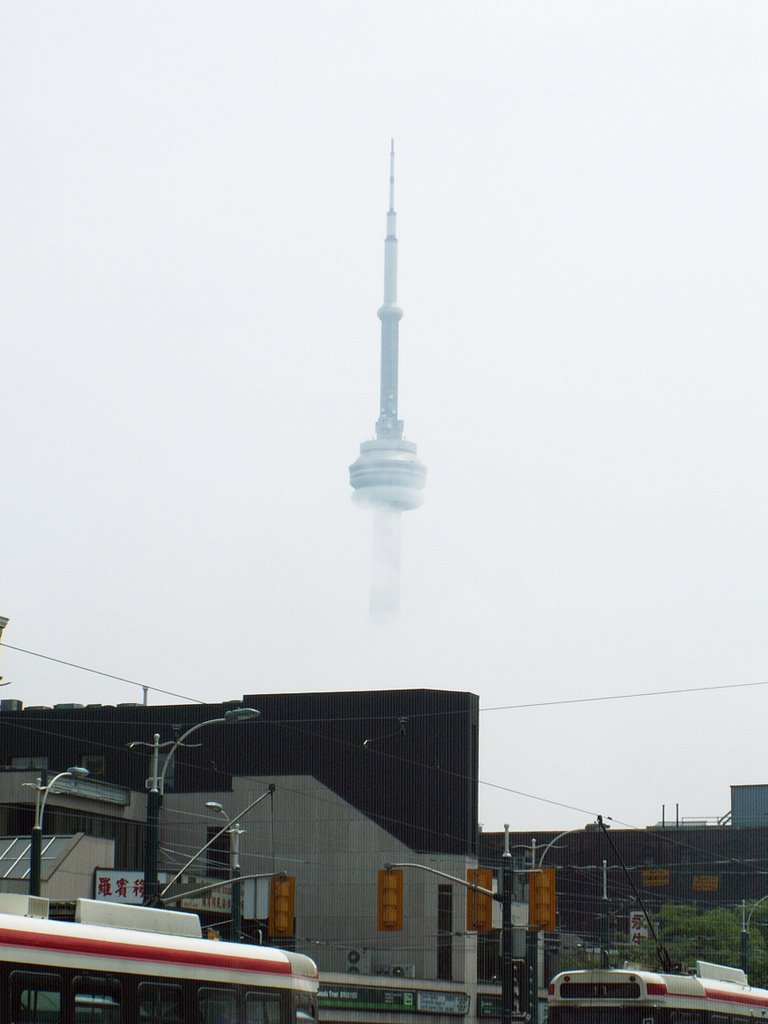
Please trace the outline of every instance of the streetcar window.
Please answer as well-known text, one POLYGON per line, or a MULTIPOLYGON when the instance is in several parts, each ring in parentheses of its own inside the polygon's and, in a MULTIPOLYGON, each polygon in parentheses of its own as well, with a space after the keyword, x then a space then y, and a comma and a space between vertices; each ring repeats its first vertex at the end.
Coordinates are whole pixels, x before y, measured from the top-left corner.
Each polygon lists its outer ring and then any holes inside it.
POLYGON ((296 1000, 296 1024, 313 1024, 316 1019, 316 1009, 314 997, 305 993, 297 993, 296 1000))
POLYGON ((121 988, 118 979, 106 977, 85 975, 75 977, 71 985, 74 999, 74 1016, 75 1024, 120 1024, 121 1016, 121 988))
POLYGON ((729 1024, 729 1019, 727 1015, 719 1014, 712 1014, 710 1019, 712 1024, 729 1024))
POLYGON ((199 1024, 238 1024, 238 1013, 237 994, 234 989, 230 989, 206 987, 201 987, 198 991, 198 1018, 199 1024))
POLYGON ((56 974, 36 974, 15 971, 10 974, 11 1018, 12 1024, 58 1024, 61 1018, 62 996, 62 979, 56 974))
POLYGON ((246 1024, 280 1024, 281 1014, 281 998, 279 994, 259 991, 248 991, 245 996, 245 1018, 246 1024))
POLYGON ((563 982, 560 987, 560 995, 562 999, 577 999, 581 1000, 592 999, 622 999, 641 998, 640 985, 636 982, 603 982, 573 983, 563 982))
POLYGON ((138 995, 139 1013, 141 1024, 182 1024, 183 1018, 183 992, 179 985, 149 983, 143 982, 138 985, 138 995))

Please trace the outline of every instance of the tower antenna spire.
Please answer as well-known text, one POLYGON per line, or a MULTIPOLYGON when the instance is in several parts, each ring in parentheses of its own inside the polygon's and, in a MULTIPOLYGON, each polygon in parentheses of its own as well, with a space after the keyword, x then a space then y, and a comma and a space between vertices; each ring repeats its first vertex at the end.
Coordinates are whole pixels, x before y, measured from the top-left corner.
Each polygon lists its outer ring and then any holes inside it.
POLYGON ((395 213, 394 202, 394 189, 395 177, 394 172, 395 162, 394 139, 391 139, 390 160, 390 182, 389 205, 389 213, 395 213))
POLYGON ((397 304, 397 260, 398 246, 394 200, 394 138, 390 147, 389 201, 384 259, 384 288, 383 303, 377 314, 381 324, 381 354, 379 416, 375 426, 375 439, 361 443, 359 458, 350 466, 350 483, 354 491, 353 500, 374 510, 374 547, 371 595, 371 616, 377 618, 397 612, 399 605, 400 513, 420 506, 426 478, 426 467, 417 459, 417 444, 403 439, 403 422, 398 415, 399 322, 404 314, 397 304))

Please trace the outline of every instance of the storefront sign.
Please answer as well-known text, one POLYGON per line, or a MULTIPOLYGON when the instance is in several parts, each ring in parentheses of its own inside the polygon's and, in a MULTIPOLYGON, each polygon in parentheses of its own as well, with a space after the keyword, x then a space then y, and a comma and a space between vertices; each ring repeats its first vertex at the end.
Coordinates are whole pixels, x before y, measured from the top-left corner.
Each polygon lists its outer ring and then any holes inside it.
POLYGON ((94 893, 94 899, 127 904, 141 905, 144 901, 144 872, 107 870, 97 868, 95 872, 94 893))
POLYGON ((482 1018, 486 1017, 501 1018, 501 996, 496 996, 479 994, 477 998, 477 1016, 482 1018))
POLYGON ((413 991, 344 985, 326 986, 321 983, 318 993, 318 1004, 320 1008, 387 1011, 413 1011, 415 1007, 415 995, 413 991))
POLYGON ((638 945, 645 939, 649 938, 649 930, 647 920, 644 913, 640 911, 632 911, 629 915, 629 931, 630 943, 634 945, 638 945))
POLYGON ((321 983, 318 994, 318 1004, 321 1009, 346 1009, 356 1011, 365 1010, 383 1012, 417 1012, 450 1015, 467 1015, 469 1011, 470 999, 465 993, 451 992, 407 990, 396 988, 391 988, 345 985, 326 985, 321 983))
POLYGON ((669 869, 645 869, 642 873, 643 886, 648 888, 653 887, 668 887, 670 880, 670 873, 669 869))
MULTIPOLYGON (((125 904, 142 905, 144 901, 144 873, 140 872, 96 868, 94 879, 94 899, 125 904)), ((195 911, 205 911, 223 914, 231 914, 231 902, 229 886, 221 886, 195 897, 179 898, 178 902, 174 901, 174 906, 184 910, 195 911)), ((174 890, 190 890, 202 888, 216 880, 192 876, 183 876, 174 886, 174 890)), ((159 873, 160 888, 167 882, 167 874, 159 873)))
POLYGON ((695 892, 719 892, 719 875, 693 875, 692 882, 692 890, 695 892))
POLYGON ((470 997, 463 993, 455 993, 436 991, 419 991, 417 995, 417 1010, 422 1012, 438 1014, 466 1015, 469 1010, 470 997))

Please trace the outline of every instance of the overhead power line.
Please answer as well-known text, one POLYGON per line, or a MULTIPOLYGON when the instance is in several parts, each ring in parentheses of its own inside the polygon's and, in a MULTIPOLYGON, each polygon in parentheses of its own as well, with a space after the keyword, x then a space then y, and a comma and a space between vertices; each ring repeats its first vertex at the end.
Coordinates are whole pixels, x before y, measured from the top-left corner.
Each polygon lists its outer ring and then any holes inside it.
POLYGON ((485 707, 480 709, 481 712, 530 709, 544 707, 614 701, 640 698, 695 693, 743 688, 764 686, 768 685, 768 680, 741 683, 721 684, 676 688, 620 694, 615 694, 587 697, 566 698, 555 700, 512 705, 485 707))
POLYGON ((148 690, 196 703, 202 704, 207 703, 199 699, 177 693, 114 674, 85 666, 62 659, 18 647, 1 641, 0 646, 22 653, 68 667, 76 669, 103 677, 141 687, 144 690, 148 690))
MULTIPOLYGON (((517 704, 482 707, 478 710, 482 713, 532 709, 581 704, 606 702, 664 696, 759 687, 768 685, 768 679, 758 681, 669 688, 660 690, 642 691, 627 693, 577 697, 517 704)), ((0 640, 0 647, 6 647, 17 652, 103 677, 141 687, 140 688, 194 703, 205 704, 203 700, 148 684, 115 674, 85 666, 38 652, 12 645, 0 640)), ((452 714, 466 714, 466 708, 455 711, 445 711, 421 713, 410 717, 419 718, 428 717, 433 713, 437 718, 452 714)))

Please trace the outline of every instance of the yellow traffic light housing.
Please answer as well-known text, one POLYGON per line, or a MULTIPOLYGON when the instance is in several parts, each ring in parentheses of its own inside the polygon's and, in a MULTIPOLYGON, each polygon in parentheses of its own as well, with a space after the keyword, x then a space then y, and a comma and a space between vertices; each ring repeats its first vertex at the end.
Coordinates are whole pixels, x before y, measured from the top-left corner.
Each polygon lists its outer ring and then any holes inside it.
POLYGON ((379 931, 398 931, 403 929, 403 871, 399 869, 379 869, 378 874, 378 910, 377 917, 379 931))
POLYGON ((268 926, 268 937, 291 937, 294 933, 294 916, 295 878, 273 876, 270 880, 270 892, 268 926))
MULTIPOLYGON (((492 930, 493 926, 492 914, 493 906, 493 898, 468 886, 467 891, 467 903, 466 926, 468 931, 486 932, 492 930)), ((492 890, 494 873, 492 869, 482 868, 480 869, 468 869, 466 875, 469 886, 475 885, 485 889, 492 890)))
POLYGON ((557 926, 556 885, 556 871, 552 868, 533 870, 529 875, 529 927, 536 930, 556 931, 557 926))

